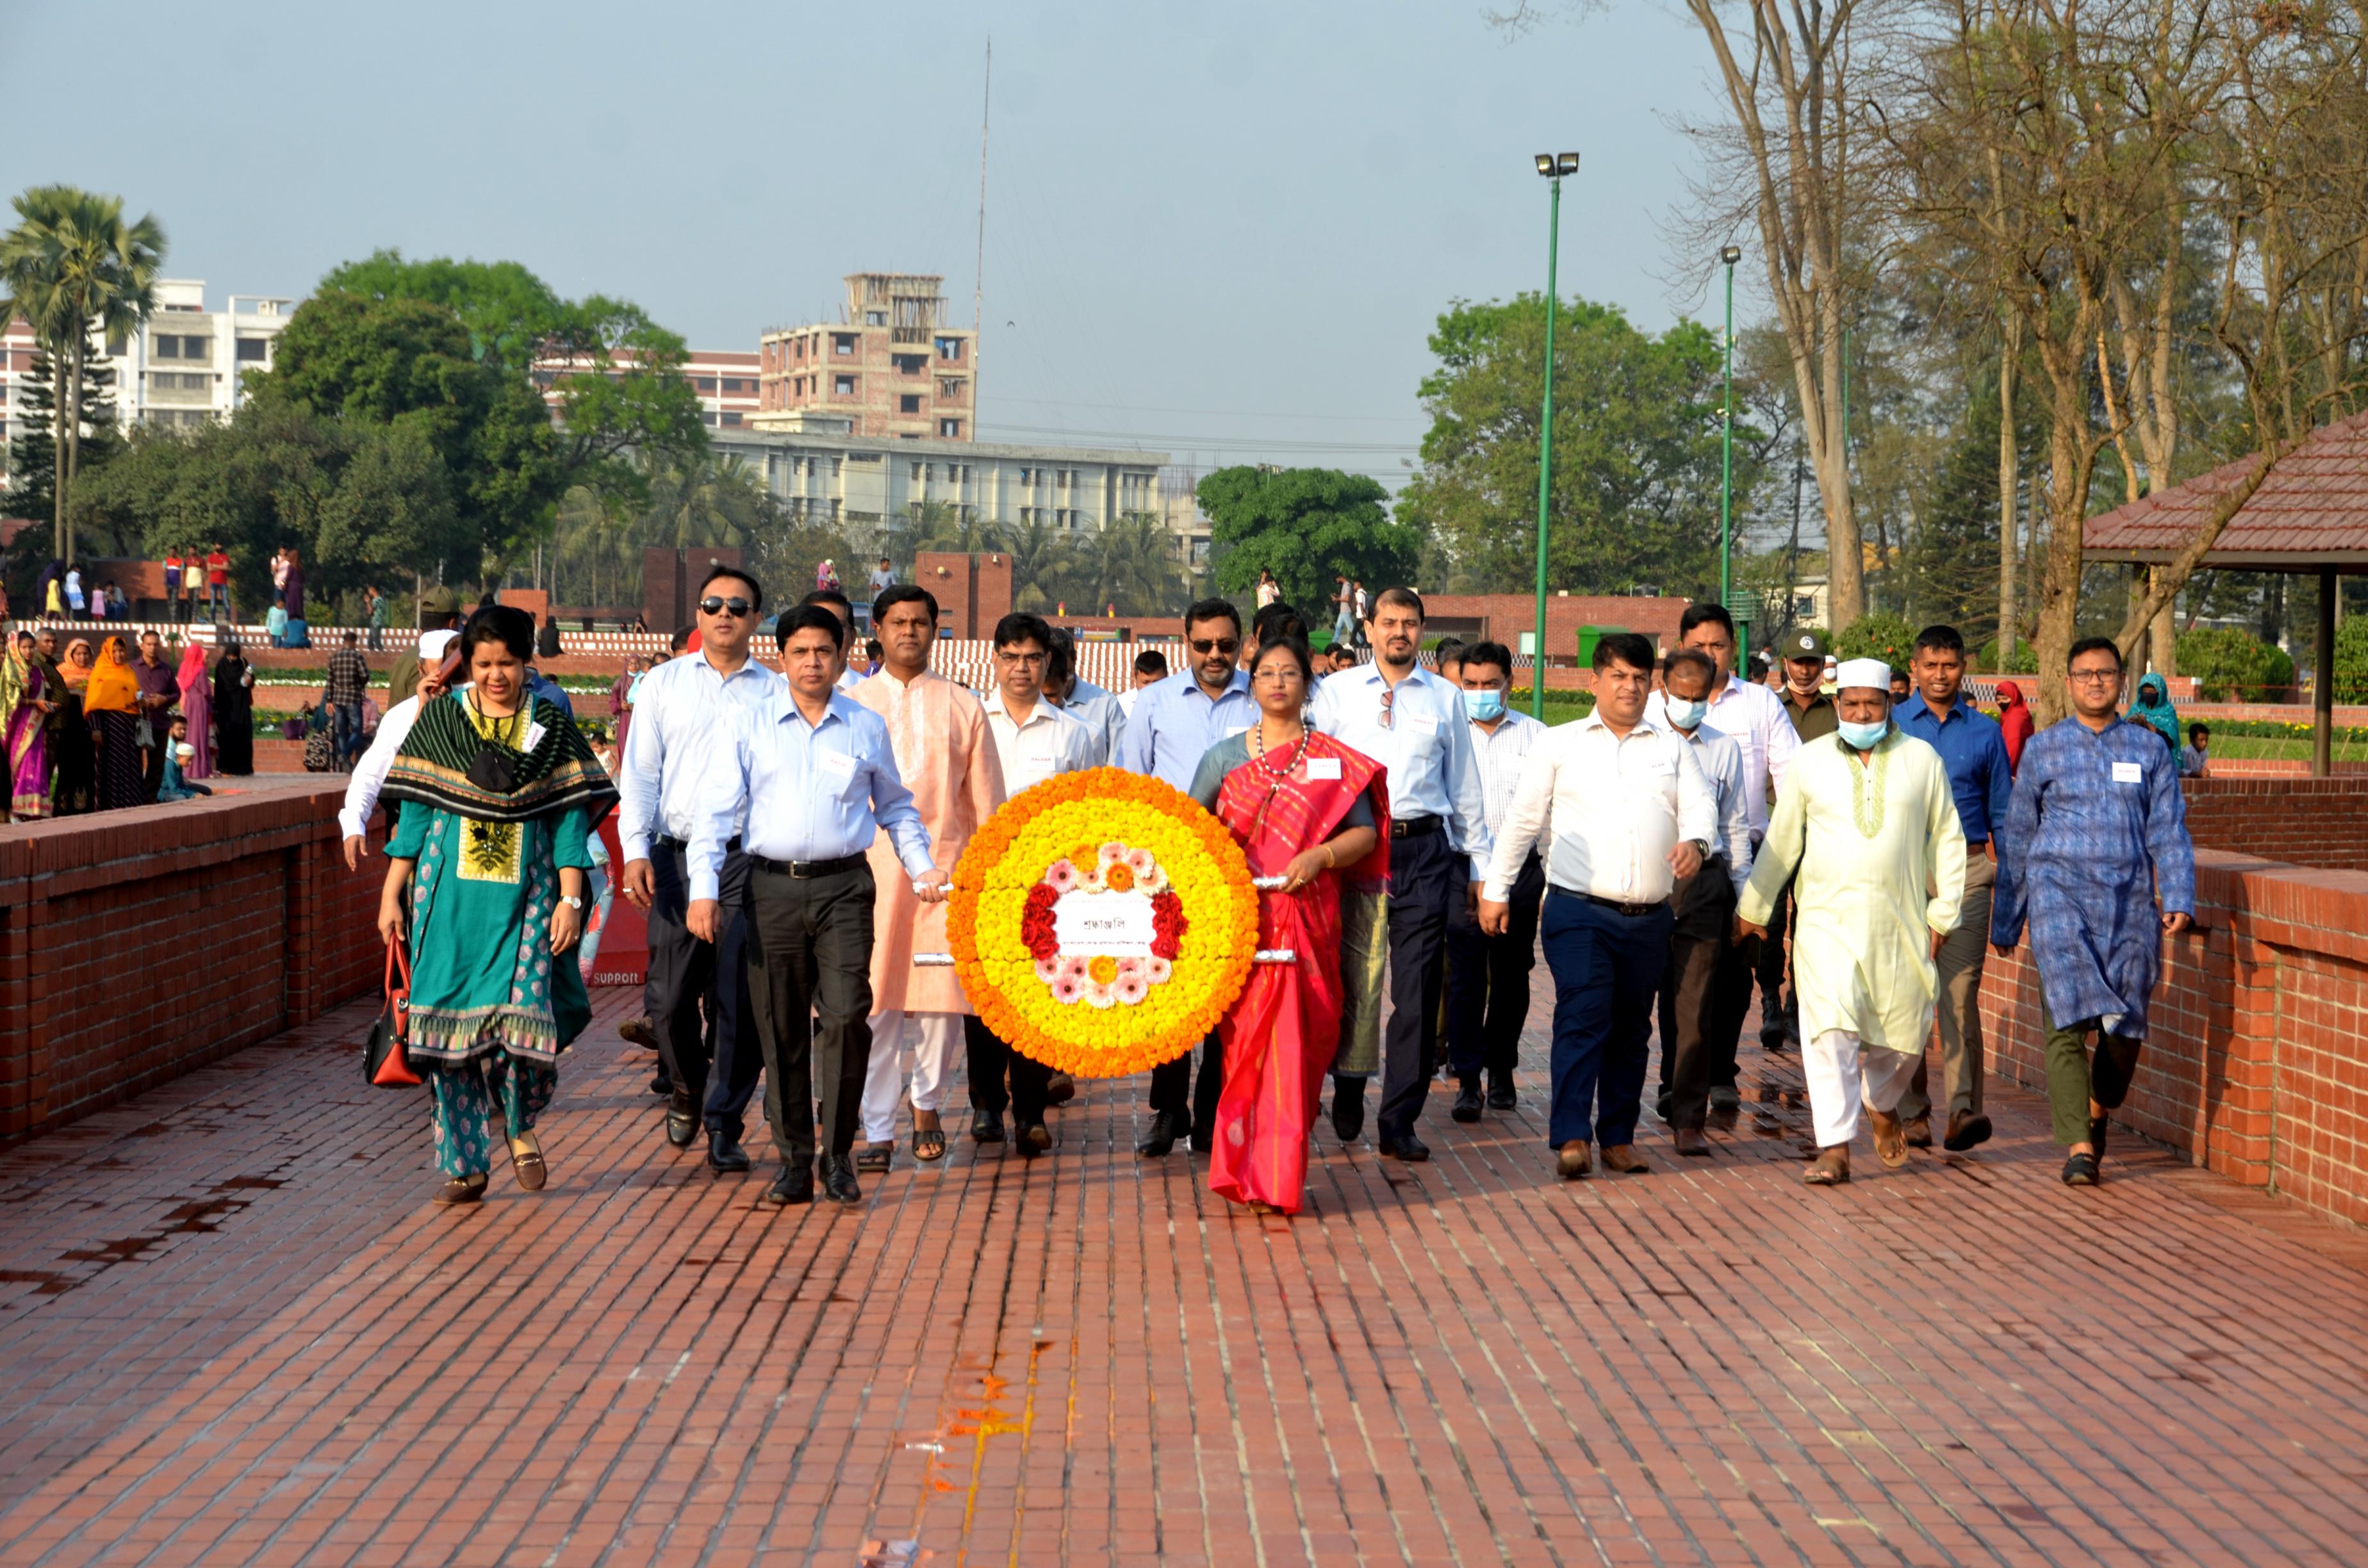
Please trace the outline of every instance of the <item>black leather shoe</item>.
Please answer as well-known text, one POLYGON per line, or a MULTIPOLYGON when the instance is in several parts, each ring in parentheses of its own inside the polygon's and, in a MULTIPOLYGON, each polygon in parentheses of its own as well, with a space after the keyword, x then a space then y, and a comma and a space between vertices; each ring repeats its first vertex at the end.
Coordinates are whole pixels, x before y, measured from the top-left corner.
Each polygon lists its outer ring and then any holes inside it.
POLYGON ((1737 1089, 1732 1085, 1711 1087, 1708 1096, 1708 1106, 1711 1110, 1732 1114, 1739 1112, 1740 1100, 1737 1089))
POLYGON ((1362 1079, 1336 1079, 1331 1111, 1331 1120, 1337 1137, 1343 1142, 1352 1142, 1360 1137, 1364 1128, 1365 1115, 1363 1099, 1364 1083, 1362 1079))
POLYGON ((666 1119, 666 1131, 668 1142, 677 1148, 688 1147, 697 1137, 700 1128, 700 1117, 697 1108, 690 1105, 687 1096, 677 1093, 671 1097, 666 1119))
POLYGON ((716 1172, 746 1172, 751 1168, 750 1159, 734 1134, 718 1129, 709 1133, 708 1164, 716 1172))
POLYGON ((846 1157, 825 1155, 823 1162, 823 1182, 824 1195, 832 1201, 842 1204, 853 1204, 860 1200, 861 1194, 851 1163, 846 1157))
POLYGON ((763 1202, 772 1206, 798 1206, 811 1203, 814 1197, 814 1179, 811 1164, 803 1164, 793 1168, 785 1166, 768 1186, 763 1197, 763 1202))
POLYGON ((1474 1077, 1461 1083, 1452 1108, 1452 1119, 1460 1123, 1477 1123, 1481 1119, 1484 1101, 1479 1081, 1474 1077))
POLYGON ((974 1142, 981 1144, 998 1144, 1006 1142, 1006 1133, 1000 1113, 995 1110, 982 1109, 974 1112, 971 1133, 974 1142))
POLYGON ((1148 1135, 1136 1145, 1138 1157, 1154 1158, 1166 1156, 1172 1152, 1178 1134, 1175 1119, 1169 1113, 1159 1113, 1153 1116, 1148 1135))
POLYGON ((1518 1097, 1510 1074, 1491 1073, 1489 1076, 1486 1098, 1487 1108, 1497 1110, 1511 1110, 1518 1107, 1518 1097))
POLYGON ((650 1089, 653 1094, 661 1096, 671 1096, 675 1088, 671 1080, 662 1070, 651 1079, 650 1089))
POLYGON ((1017 1125, 1014 1147, 1020 1155, 1030 1158, 1037 1157, 1050 1150, 1052 1139, 1046 1125, 1040 1123, 1017 1125))
POLYGON ((1383 1156, 1409 1163, 1418 1163, 1429 1160, 1431 1151, 1414 1134, 1410 1132, 1397 1137, 1383 1136, 1377 1140, 1378 1152, 1383 1156))

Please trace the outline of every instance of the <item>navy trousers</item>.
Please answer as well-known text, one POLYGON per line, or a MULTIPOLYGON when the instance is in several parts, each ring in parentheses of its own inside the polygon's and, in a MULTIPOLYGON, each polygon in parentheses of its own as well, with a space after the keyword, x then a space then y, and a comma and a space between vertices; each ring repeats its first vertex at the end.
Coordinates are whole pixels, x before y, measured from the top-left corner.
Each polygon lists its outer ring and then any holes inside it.
POLYGON ((1633 915, 1553 887, 1547 893, 1542 913, 1542 944, 1555 986, 1551 1059, 1553 1083, 1548 1141, 1554 1148, 1577 1140, 1609 1147, 1633 1142, 1645 1074, 1654 1007, 1673 930, 1673 916, 1666 903, 1633 915))

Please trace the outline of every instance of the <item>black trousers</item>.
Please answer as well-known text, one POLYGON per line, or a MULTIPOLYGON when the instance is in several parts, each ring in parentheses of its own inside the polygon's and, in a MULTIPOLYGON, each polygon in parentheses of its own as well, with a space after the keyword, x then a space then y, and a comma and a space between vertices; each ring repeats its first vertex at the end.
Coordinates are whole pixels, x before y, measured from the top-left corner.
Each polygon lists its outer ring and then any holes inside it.
POLYGON ((739 1135, 763 1062, 748 1022, 752 1007, 750 974, 746 957, 748 865, 744 854, 727 854, 719 881, 723 930, 714 945, 693 937, 686 926, 689 887, 685 848, 662 838, 652 845, 653 897, 647 918, 649 960, 644 996, 664 1067, 678 1096, 701 1108, 706 1130, 739 1135))
POLYGON ((1387 915, 1391 1014, 1384 1026, 1382 1097, 1374 1129, 1383 1138, 1409 1136, 1427 1101, 1434 1064, 1440 1008, 1443 994, 1447 926, 1450 908, 1466 902, 1470 879, 1469 858, 1452 848, 1444 831, 1392 840, 1387 915))
POLYGON ((1530 1007, 1530 977, 1536 960, 1539 916, 1546 886, 1543 861, 1532 854, 1510 890, 1508 928, 1501 937, 1486 935, 1466 899, 1451 900, 1446 929, 1445 1037, 1450 1070, 1461 1080, 1477 1080, 1484 1069, 1493 1076, 1508 1076, 1517 1064, 1520 1037, 1530 1007))
POLYGON ((1188 1125, 1196 1142, 1206 1145, 1213 1141, 1216 1107, 1222 1095, 1224 1073, 1222 1043, 1213 1030, 1201 1042, 1201 1068, 1195 1080, 1190 1051, 1153 1070, 1149 1101, 1153 1112, 1168 1114, 1179 1127, 1188 1125))
MULTIPOLYGON (((1659 1083, 1669 1102, 1668 1119, 1672 1128, 1701 1130, 1706 1125, 1708 1095, 1713 1070, 1713 1039, 1718 1017, 1716 987, 1722 969, 1731 966, 1731 926, 1736 898, 1724 857, 1715 857, 1680 891, 1686 912, 1676 923, 1657 998, 1661 1057, 1659 1083)), ((1725 1057, 1726 1076, 1721 1087, 1735 1083, 1732 1045, 1725 1057)))
POLYGON ((974 1109, 1000 1114, 1009 1108, 1017 1123, 1022 1127, 1043 1123, 1047 1107, 1047 1093, 1052 1069, 1010 1047, 973 1015, 963 1016, 969 1095, 974 1109))
POLYGON ((1785 942, 1793 900, 1790 882, 1775 901, 1755 966, 1760 998, 1761 1018, 1759 1033, 1763 1044, 1780 1041, 1797 1029, 1797 997, 1788 1001, 1784 996, 1789 969, 1785 942))
POLYGON ((847 1157, 860 1128, 861 1098, 871 1040, 869 1023, 872 996, 869 975, 875 885, 868 863, 823 878, 797 878, 752 867, 747 874, 746 960, 766 1081, 766 1109, 783 1164, 792 1169, 810 1167, 816 1150, 813 1109, 819 1098, 823 1152, 847 1157))

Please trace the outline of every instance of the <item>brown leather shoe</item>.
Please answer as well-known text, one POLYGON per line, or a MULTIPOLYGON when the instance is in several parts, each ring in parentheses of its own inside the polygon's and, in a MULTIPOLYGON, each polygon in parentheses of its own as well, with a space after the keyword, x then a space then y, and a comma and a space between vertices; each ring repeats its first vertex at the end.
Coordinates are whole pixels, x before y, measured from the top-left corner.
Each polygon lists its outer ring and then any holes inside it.
POLYGON ((1988 1141, 1993 1133, 1992 1122, 1987 1115, 1970 1111, 1959 1111, 1952 1114, 1943 1141, 1943 1147, 1950 1152, 1960 1153, 1966 1152, 1988 1141))
POLYGON ((1707 1157, 1713 1153, 1702 1129, 1680 1128, 1673 1131, 1673 1143, 1676 1153, 1681 1156, 1707 1157))
POLYGON ((1838 1145, 1820 1150, 1816 1157, 1804 1168, 1804 1182, 1809 1185, 1839 1185, 1850 1181, 1849 1152, 1847 1146, 1838 1145))
POLYGON ((1586 1176, 1591 1169, 1589 1143, 1584 1140, 1574 1140, 1563 1144, 1557 1153, 1557 1172, 1564 1180, 1576 1180, 1586 1176))
POLYGON ((1867 1117, 1876 1153, 1884 1165, 1894 1169, 1907 1163, 1908 1148, 1903 1124, 1898 1117, 1868 1107, 1867 1117))
POLYGON ((1614 1146, 1608 1146, 1602 1150, 1602 1164, 1608 1171, 1624 1175, 1633 1174, 1649 1174, 1653 1168, 1647 1161, 1637 1153, 1632 1143, 1614 1146))
POLYGON ((1908 1148, 1928 1149, 1933 1145, 1930 1113, 1903 1120, 1905 1143, 1908 1148))

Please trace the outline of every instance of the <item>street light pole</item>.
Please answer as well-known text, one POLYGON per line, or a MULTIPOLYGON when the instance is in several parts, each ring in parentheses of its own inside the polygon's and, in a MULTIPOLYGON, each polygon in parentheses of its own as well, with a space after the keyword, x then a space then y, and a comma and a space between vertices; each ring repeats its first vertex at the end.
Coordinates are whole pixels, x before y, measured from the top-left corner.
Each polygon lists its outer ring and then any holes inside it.
POLYGON ((1723 337, 1725 386, 1723 421, 1722 488, 1720 562, 1720 603, 1723 608, 1727 606, 1731 589, 1733 401, 1733 301, 1734 268, 1741 255, 1740 248, 1729 244, 1720 252, 1725 271, 1725 322, 1723 337))
POLYGON ((1548 283, 1546 297, 1544 372, 1538 500, 1535 580, 1535 620, 1532 673, 1532 716, 1543 721, 1547 663, 1547 561, 1554 391, 1554 351, 1560 189, 1563 177, 1577 171, 1580 159, 1576 152, 1535 156, 1536 172, 1549 179, 1551 187, 1548 283))

